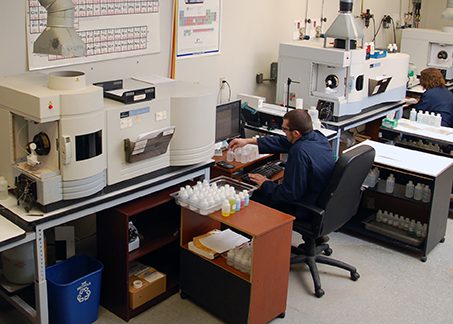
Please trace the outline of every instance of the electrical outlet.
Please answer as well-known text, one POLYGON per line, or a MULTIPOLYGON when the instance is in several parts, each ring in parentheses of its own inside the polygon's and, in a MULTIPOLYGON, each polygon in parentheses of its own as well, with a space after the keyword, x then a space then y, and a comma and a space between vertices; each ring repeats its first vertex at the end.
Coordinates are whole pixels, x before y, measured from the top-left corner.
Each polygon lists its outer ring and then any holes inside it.
POLYGON ((223 86, 223 82, 226 81, 226 77, 220 77, 219 80, 219 88, 220 90, 223 86))

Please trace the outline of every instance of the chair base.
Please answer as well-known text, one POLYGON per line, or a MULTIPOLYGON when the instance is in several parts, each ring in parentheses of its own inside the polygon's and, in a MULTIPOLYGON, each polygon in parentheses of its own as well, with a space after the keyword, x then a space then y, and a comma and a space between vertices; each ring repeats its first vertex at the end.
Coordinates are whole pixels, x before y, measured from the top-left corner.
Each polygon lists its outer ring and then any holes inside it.
POLYGON ((331 250, 328 244, 322 244, 315 247, 313 253, 308 253, 312 255, 300 254, 306 252, 292 246, 292 251, 295 255, 290 259, 290 264, 304 263, 308 265, 313 280, 315 293, 316 297, 320 298, 324 295, 324 291, 321 287, 321 283, 319 275, 319 271, 317 267, 316 263, 320 263, 333 266, 338 267, 350 272, 350 278, 354 281, 358 280, 360 276, 355 267, 344 262, 331 258, 329 258, 323 255, 320 255, 321 251, 330 250, 330 255, 331 250))

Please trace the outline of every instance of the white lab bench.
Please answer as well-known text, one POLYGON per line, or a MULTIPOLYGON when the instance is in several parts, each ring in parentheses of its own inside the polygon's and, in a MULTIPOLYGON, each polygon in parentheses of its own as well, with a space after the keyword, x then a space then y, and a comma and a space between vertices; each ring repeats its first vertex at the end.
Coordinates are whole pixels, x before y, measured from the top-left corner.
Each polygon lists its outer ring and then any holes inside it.
MULTIPOLYGON (((381 127, 381 130, 392 133, 394 133, 408 136, 413 137, 433 143, 444 145, 453 145, 453 128, 445 127, 437 127, 423 124, 403 118, 398 120, 398 124, 397 127, 391 128, 381 127)), ((419 147, 412 144, 408 142, 394 142, 399 146, 410 148, 416 150, 420 150, 429 153, 436 154, 448 157, 453 157, 447 152, 445 153, 419 147)))
POLYGON ((385 179, 391 172, 396 178, 394 191, 388 194, 385 190, 385 180, 380 180, 376 186, 365 190, 361 208, 358 214, 344 227, 345 231, 355 233, 398 247, 406 249, 421 255, 421 261, 426 261, 427 255, 439 242, 443 242, 445 235, 449 210, 450 197, 453 175, 453 159, 412 150, 368 140, 357 145, 371 145, 376 151, 374 164, 380 171, 381 179, 385 179), (374 221, 372 212, 367 215, 363 211, 367 209, 373 210, 384 209, 427 224, 428 228, 426 238, 417 242, 403 233, 384 225, 381 226, 382 232, 378 233, 371 231, 366 220, 374 221), (426 202, 405 197, 405 185, 409 180, 429 186, 432 193, 430 201, 426 202), (385 236, 386 232, 390 235, 385 236))
POLYGON ((0 288, 0 294, 27 317, 32 322, 44 324, 48 323, 48 309, 44 236, 44 230, 57 226, 127 202, 198 177, 210 178, 210 167, 214 164, 213 159, 203 163, 181 167, 168 167, 128 181, 123 184, 114 185, 110 190, 105 190, 100 194, 95 195, 45 214, 38 210, 27 212, 17 205, 16 199, 11 195, 8 199, 0 201, 0 212, 4 217, 0 217, 0 251, 8 249, 31 241, 35 241, 35 294, 36 310, 29 305, 17 295, 10 296, 0 288), (12 221, 26 229, 27 232, 11 222, 12 221), (12 241, 15 237, 18 240, 12 241))

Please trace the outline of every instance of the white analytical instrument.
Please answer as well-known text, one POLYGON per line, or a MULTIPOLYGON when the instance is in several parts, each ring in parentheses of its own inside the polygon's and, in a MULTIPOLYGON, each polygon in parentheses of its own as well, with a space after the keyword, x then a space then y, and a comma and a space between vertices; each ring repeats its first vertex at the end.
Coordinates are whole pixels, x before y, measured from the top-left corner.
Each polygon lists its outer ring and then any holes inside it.
POLYGON ((0 78, 0 139, 2 150, 0 157, 0 173, 5 176, 10 186, 15 185, 17 200, 27 209, 31 209, 35 203, 42 206, 62 200, 81 198, 95 193, 103 189, 106 184, 105 123, 102 88, 86 84, 84 73, 65 71, 47 75, 39 73, 33 73, 10 77, 0 78))
POLYGON ((343 118, 373 109, 376 105, 387 102, 395 102, 401 100, 405 97, 409 59, 408 55, 399 53, 389 54, 384 57, 367 59, 366 49, 360 48, 347 50, 339 48, 323 47, 316 43, 300 41, 280 44, 278 61, 279 65, 277 91, 277 103, 286 104, 285 100, 289 96, 289 105, 294 107, 296 98, 302 98, 305 107, 316 106, 320 113, 320 118, 324 120, 339 120, 343 118), (294 81, 288 91, 286 83, 288 78, 294 81))
POLYGON ((447 31, 424 29, 404 29, 402 32, 401 47, 401 51, 410 55, 410 63, 414 64, 416 68, 416 74, 419 75, 422 70, 428 67, 438 68, 443 71, 446 79, 449 80, 453 79, 453 30, 447 31))
POLYGON ((106 185, 111 185, 135 178, 169 166, 182 166, 208 161, 214 153, 216 96, 214 91, 188 82, 176 81, 155 85, 156 98, 152 100, 126 104, 103 98, 103 88, 85 84, 85 75, 80 72, 59 72, 50 76, 40 73, 32 73, 16 76, 0 78, 0 142, 3 149, 0 158, 0 174, 6 177, 10 187, 15 187, 16 197, 26 210, 37 207, 46 211, 53 210, 57 201, 81 198, 100 192, 106 185))
POLYGON ((301 41, 280 44, 278 63, 277 103, 291 107, 295 107, 298 98, 302 98, 305 109, 315 105, 319 111, 320 119, 325 120, 340 120, 375 108, 381 103, 399 101, 405 97, 409 60, 409 56, 405 54, 393 54, 372 57, 363 46, 363 28, 352 13, 353 0, 339 0, 339 14, 326 32, 323 46, 318 42, 311 42, 301 41), (333 46, 329 43, 333 38, 333 46))

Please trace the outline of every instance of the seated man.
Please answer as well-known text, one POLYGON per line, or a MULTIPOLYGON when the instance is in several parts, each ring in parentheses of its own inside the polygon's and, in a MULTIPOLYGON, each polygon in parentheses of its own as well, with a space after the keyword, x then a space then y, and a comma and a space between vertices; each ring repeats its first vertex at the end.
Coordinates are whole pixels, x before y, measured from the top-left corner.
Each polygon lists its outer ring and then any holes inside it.
POLYGON ((325 136, 318 131, 313 131, 311 118, 305 110, 297 109, 284 114, 282 128, 287 136, 268 136, 257 139, 256 138, 236 139, 230 142, 230 148, 234 149, 249 144, 257 144, 260 153, 288 153, 284 176, 282 183, 277 184, 260 174, 250 174, 248 178, 259 185, 259 190, 254 191, 252 199, 276 209, 292 214, 301 219, 308 219, 307 211, 297 210, 286 205, 287 202, 301 202, 314 203, 329 181, 335 165, 331 148, 325 136))
POLYGON ((449 127, 453 127, 453 93, 446 88, 444 79, 440 71, 434 68, 428 68, 421 71, 420 80, 421 86, 426 90, 422 95, 419 102, 413 107, 418 110, 433 112, 438 113, 442 116, 442 121, 441 126, 449 127))

